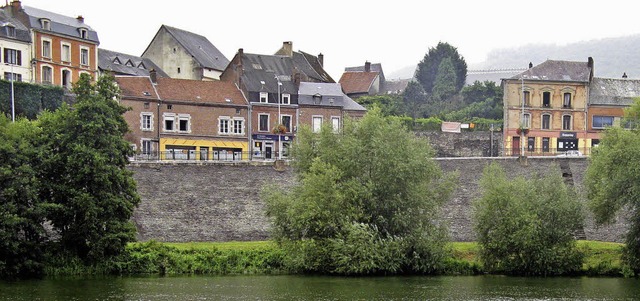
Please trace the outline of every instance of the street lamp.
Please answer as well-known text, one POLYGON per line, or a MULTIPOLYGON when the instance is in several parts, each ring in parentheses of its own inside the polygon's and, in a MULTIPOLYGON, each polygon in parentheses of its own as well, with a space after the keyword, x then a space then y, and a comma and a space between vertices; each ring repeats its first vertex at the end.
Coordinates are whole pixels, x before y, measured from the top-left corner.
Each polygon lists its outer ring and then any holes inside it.
MULTIPOLYGON (((275 77, 277 81, 278 87, 277 86, 278 92, 278 98, 277 102, 278 106, 278 121, 277 128, 280 129, 280 125, 282 124, 281 113, 281 86, 282 84, 276 74, 275 77)), ((282 154, 281 135, 282 133, 278 130, 278 160, 282 159, 282 154)))
POLYGON ((522 86, 521 85, 522 93, 522 100, 521 121, 521 125, 523 129, 521 131, 521 156, 525 156, 525 152, 524 143, 525 143, 524 138, 524 127, 526 126, 525 121, 525 115, 524 111, 525 103, 524 79, 524 73, 521 78, 522 86))

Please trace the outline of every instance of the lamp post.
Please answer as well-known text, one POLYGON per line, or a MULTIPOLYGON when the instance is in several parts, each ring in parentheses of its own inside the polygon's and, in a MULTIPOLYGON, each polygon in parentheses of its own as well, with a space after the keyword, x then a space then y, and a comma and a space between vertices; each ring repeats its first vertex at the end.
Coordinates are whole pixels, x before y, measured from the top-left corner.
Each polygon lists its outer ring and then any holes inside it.
POLYGON ((277 79, 278 98, 277 102, 278 106, 278 122, 277 126, 278 130, 278 159, 280 160, 282 157, 282 155, 281 134, 279 130, 282 123, 281 116, 281 87, 282 83, 280 82, 278 77, 275 74, 276 81, 277 79))
POLYGON ((525 117, 524 109, 525 105, 524 80, 524 74, 521 78, 522 99, 521 121, 521 123, 522 129, 520 134, 521 136, 521 156, 524 156, 525 149, 524 144, 525 143, 524 138, 525 117))
POLYGON ((15 106, 14 87, 14 76, 13 63, 9 63, 11 70, 10 68, 11 75, 10 79, 11 87, 11 106, 12 122, 15 122, 15 106))

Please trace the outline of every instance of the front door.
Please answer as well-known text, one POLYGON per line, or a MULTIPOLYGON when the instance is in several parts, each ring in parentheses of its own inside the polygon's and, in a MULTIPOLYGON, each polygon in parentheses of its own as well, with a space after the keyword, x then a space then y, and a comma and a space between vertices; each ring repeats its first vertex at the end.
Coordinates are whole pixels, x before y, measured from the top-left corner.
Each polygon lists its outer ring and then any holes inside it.
POLYGON ((272 157, 273 148, 273 144, 269 143, 265 143, 265 159, 271 159, 272 157))
POLYGON ((520 154, 520 137, 515 136, 513 137, 512 150, 512 154, 515 156, 519 156, 520 154))

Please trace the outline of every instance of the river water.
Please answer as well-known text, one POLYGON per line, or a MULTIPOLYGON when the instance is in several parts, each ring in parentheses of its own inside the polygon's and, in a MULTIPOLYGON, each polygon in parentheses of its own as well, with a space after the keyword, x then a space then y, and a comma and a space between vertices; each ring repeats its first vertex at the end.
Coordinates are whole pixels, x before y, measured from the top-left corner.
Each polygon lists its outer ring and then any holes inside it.
POLYGON ((13 282, 0 282, 0 300, 640 300, 640 279, 578 277, 574 278, 532 278, 495 276, 369 277, 290 276, 192 276, 170 277, 116 277, 93 279, 55 279, 13 282))

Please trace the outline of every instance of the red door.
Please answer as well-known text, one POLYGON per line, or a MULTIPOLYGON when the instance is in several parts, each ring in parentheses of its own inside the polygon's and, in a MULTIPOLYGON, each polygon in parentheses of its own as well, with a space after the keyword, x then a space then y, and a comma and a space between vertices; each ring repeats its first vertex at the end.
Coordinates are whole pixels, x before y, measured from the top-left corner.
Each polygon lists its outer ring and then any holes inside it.
POLYGON ((512 150, 512 155, 515 156, 519 156, 520 154, 520 137, 515 136, 513 137, 512 150))

